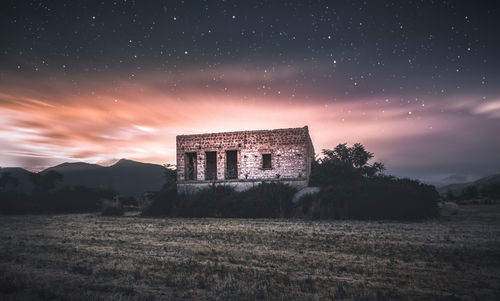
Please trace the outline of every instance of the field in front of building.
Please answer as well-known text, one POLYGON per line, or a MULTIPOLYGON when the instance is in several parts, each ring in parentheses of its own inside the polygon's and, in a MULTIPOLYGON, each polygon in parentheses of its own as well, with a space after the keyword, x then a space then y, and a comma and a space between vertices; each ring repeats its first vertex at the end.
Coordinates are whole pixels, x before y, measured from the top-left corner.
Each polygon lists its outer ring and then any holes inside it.
POLYGON ((68 215, 0 216, 0 299, 82 299, 156 300, 167 299, 225 300, 242 299, 287 299, 311 300, 331 298, 375 299, 398 298, 427 298, 500 299, 500 205, 482 206, 463 206, 459 215, 421 222, 369 221, 318 221, 263 219, 174 219, 130 217, 112 218, 89 214, 68 215))

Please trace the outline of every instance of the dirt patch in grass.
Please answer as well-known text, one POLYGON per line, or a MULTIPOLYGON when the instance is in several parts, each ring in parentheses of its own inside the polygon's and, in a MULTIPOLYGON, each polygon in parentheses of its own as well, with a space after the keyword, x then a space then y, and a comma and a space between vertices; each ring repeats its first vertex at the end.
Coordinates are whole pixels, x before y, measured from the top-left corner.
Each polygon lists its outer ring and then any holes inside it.
POLYGON ((259 219, 158 219, 135 217, 104 217, 90 214, 37 216, 0 216, 0 299, 110 299, 133 300, 188 299, 204 300, 263 299, 297 299, 304 300, 343 298, 354 299, 421 298, 500 299, 500 205, 488 206, 464 206, 459 215, 421 222, 363 221, 318 221, 259 219))

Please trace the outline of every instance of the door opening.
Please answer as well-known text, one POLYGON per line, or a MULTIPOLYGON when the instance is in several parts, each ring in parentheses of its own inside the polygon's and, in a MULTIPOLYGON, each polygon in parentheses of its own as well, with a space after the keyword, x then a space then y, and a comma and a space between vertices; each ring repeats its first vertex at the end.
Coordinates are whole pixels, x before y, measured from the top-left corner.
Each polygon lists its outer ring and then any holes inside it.
POLYGON ((236 150, 232 150, 230 151, 226 151, 226 173, 225 178, 228 179, 237 179, 238 177, 237 156, 237 152, 236 150))
POLYGON ((185 156, 185 180, 196 180, 197 168, 197 155, 194 151, 193 153, 186 153, 185 156))
POLYGON ((210 151, 212 152, 207 152, 205 153, 206 161, 205 180, 216 180, 217 178, 217 153, 214 151, 210 151))

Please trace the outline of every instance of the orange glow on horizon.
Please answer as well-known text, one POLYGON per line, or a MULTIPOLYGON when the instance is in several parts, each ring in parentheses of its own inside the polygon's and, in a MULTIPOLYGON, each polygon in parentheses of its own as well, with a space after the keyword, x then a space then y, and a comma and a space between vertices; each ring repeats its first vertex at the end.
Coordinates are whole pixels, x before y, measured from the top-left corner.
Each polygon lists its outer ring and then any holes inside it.
POLYGON ((246 90, 214 91, 205 92, 203 88, 171 92, 153 87, 146 81, 137 83, 114 82, 114 88, 107 87, 106 83, 89 85, 83 88, 76 89, 66 82, 53 81, 2 88, 0 95, 0 144, 3 150, 0 159, 1 166, 20 166, 30 168, 36 158, 43 166, 68 161, 81 161, 104 164, 123 158, 161 164, 175 163, 175 136, 181 134, 281 128, 308 126, 317 153, 343 142, 350 144, 360 142, 377 155, 376 159, 384 161, 389 167, 394 163, 400 163, 400 141, 417 140, 423 136, 445 134, 473 124, 473 114, 464 117, 452 112, 444 119, 436 112, 441 108, 437 104, 424 106, 417 104, 402 106, 394 100, 386 98, 327 100, 322 96, 305 101, 284 93, 275 93, 271 95, 249 94, 246 90), (50 88, 45 93, 42 88, 50 83, 50 88))

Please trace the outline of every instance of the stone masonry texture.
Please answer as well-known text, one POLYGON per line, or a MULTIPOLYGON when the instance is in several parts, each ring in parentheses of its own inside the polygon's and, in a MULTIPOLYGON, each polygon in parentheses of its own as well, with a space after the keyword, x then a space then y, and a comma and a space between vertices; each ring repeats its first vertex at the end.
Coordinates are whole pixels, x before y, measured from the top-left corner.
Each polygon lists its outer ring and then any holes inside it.
POLYGON ((239 182, 277 180, 300 180, 303 184, 308 182, 311 170, 311 164, 314 157, 314 150, 307 126, 300 128, 295 128, 268 130, 246 131, 185 135, 176 136, 177 162, 177 180, 180 185, 220 182, 239 182), (271 163, 269 168, 269 158, 271 163))

